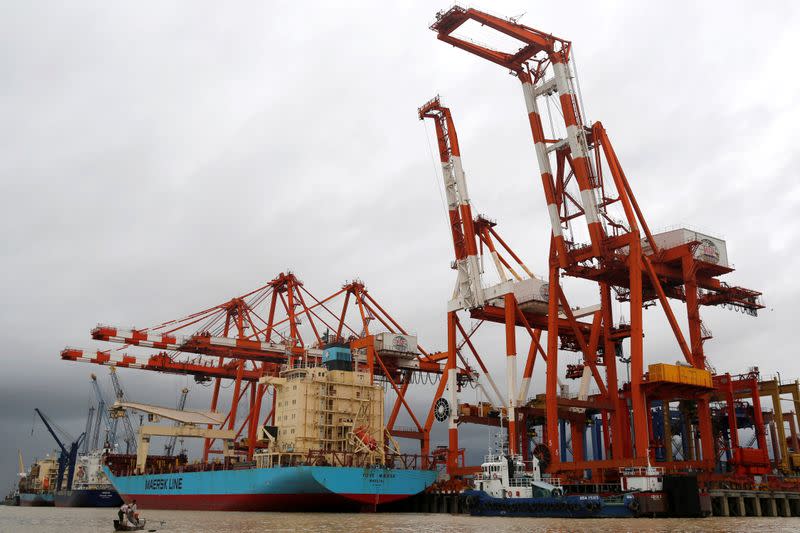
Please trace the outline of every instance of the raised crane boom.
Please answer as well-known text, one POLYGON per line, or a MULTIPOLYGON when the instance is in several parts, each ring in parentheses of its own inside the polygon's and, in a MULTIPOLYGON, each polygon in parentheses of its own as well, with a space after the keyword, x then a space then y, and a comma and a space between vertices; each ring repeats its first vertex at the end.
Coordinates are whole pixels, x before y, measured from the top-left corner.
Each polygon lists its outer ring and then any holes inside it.
MULTIPOLYGON (((46 428, 53 438, 63 453, 67 453, 67 449, 66 446, 59 437, 57 433, 56 434, 55 424, 36 407, 34 410, 43 422, 46 428)), ((59 428, 59 432, 69 438, 69 435, 64 431, 59 428)))
POLYGON ((472 309, 482 306, 485 300, 481 279, 481 275, 476 242, 476 236, 465 175, 462 164, 457 135, 450 110, 442 105, 437 96, 419 109, 419 120, 427 118, 433 119, 437 137, 455 254, 455 268, 458 273, 454 299, 460 309, 472 309))
POLYGON ((75 441, 68 433, 58 426, 37 408, 34 409, 43 422, 46 428, 61 449, 58 462, 58 469, 56 485, 56 491, 61 491, 65 471, 67 471, 67 490, 71 489, 77 455, 82 442, 86 435, 84 432, 75 441), (57 431, 70 442, 68 447, 58 436, 57 431))

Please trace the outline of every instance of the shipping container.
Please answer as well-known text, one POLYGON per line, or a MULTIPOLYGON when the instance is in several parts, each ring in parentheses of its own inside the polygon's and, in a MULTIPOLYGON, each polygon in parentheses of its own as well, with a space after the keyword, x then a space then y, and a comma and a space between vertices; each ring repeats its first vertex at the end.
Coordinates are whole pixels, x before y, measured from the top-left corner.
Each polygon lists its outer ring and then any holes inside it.
POLYGON ((709 371, 686 366, 659 363, 648 366, 649 381, 654 382, 665 382, 689 385, 708 388, 712 388, 712 377, 709 371))
POLYGON ((673 382, 675 383, 679 381, 678 372, 678 367, 674 365, 665 364, 657 364, 649 365, 648 369, 650 381, 660 381, 673 382))
POLYGON ((348 362, 352 360, 352 356, 349 348, 340 346, 332 346, 324 349, 323 351, 322 362, 327 363, 331 361, 346 361, 348 362))

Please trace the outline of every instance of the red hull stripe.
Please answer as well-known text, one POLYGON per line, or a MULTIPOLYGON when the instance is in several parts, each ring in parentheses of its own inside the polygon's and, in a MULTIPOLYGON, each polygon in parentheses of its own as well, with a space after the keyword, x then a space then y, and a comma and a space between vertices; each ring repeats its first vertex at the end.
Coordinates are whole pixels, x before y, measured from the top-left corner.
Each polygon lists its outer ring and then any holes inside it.
POLYGON ((326 494, 244 494, 164 495, 138 494, 124 495, 124 500, 129 502, 135 499, 140 509, 237 511, 281 511, 285 512, 304 511, 338 511, 357 510, 366 505, 370 506, 388 503, 406 498, 411 495, 341 494, 324 493, 326 494))

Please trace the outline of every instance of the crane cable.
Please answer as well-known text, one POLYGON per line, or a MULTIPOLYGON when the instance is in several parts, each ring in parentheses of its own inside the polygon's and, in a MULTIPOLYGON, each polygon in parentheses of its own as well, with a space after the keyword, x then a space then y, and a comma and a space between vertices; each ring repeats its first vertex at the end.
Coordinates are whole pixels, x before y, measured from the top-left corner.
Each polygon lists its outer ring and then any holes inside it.
POLYGON ((429 153, 432 165, 433 171, 434 186, 435 186, 439 195, 446 223, 449 225, 449 220, 447 204, 441 186, 440 187, 438 172, 436 162, 431 145, 430 134, 428 130, 427 123, 423 120, 422 122, 425 133, 429 153))

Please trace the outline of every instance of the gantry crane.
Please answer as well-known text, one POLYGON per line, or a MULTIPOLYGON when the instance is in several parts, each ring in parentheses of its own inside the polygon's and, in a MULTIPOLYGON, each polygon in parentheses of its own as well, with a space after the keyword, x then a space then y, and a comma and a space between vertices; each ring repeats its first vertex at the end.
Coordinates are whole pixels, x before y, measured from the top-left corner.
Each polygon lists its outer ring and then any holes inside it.
MULTIPOLYGON (((168 439, 165 445, 165 456, 172 456, 177 442, 177 435, 171 435, 168 439)), ((188 388, 184 387, 181 392, 181 395, 177 407, 178 411, 182 411, 185 409, 187 398, 189 392, 188 388)), ((174 425, 179 425, 179 422, 175 422, 174 425)))
MULTIPOLYGON (((528 441, 518 429, 517 416, 538 415, 533 409, 521 408, 528 396, 533 369, 537 353, 544 357, 544 352, 539 342, 542 324, 546 324, 547 296, 548 282, 536 276, 498 233, 497 222, 481 214, 472 218, 469 198, 466 194, 466 176, 462 167, 460 149, 451 110, 443 105, 438 96, 421 107, 418 112, 420 119, 433 119, 436 131, 443 176, 450 212, 451 229, 456 259, 465 253, 465 243, 476 242, 477 264, 484 265, 488 254, 490 264, 494 264, 497 283, 488 286, 484 281, 482 269, 477 271, 475 283, 469 286, 460 281, 465 276, 459 271, 455 295, 448 305, 448 331, 462 334, 463 340, 457 344, 454 337, 448 336, 448 353, 452 361, 461 356, 460 351, 466 344, 478 365, 480 378, 485 378, 495 395, 495 405, 506 410, 512 452, 516 452, 516 444, 520 443, 523 453, 527 454, 528 441), (506 323, 506 395, 501 394, 471 339, 479 326, 486 322, 506 323), (517 386, 516 341, 513 334, 513 323, 519 321, 530 335, 530 345, 521 383, 517 386), (468 334, 460 323, 457 313, 463 310, 469 311, 471 319, 479 320, 468 334), (480 286, 482 298, 477 295, 464 295, 475 285, 480 286), (464 223, 469 218, 471 223, 464 223)), ((457 422, 495 423, 496 419, 480 416, 460 416, 453 407, 450 411, 450 461, 447 468, 451 474, 457 473, 452 459, 457 448, 457 422)), ((562 323, 558 333, 567 346, 579 346, 574 330, 562 323)), ((581 374, 581 393, 578 400, 585 402, 592 373, 587 365, 581 374)), ((577 319, 596 312, 597 307, 569 310, 577 319)), ((455 388, 447 382, 448 404, 455 406, 455 388)), ((479 381, 478 385, 488 399, 492 397, 479 381)), ((441 402, 441 385, 434 398, 435 402, 441 402)), ((577 323, 585 331, 589 331, 591 324, 577 323)))
MULTIPOLYGON (((113 417, 112 429, 113 439, 117 441, 117 432, 118 420, 122 419, 124 426, 125 436, 126 454, 136 453, 136 442, 137 438, 127 411, 112 410, 113 417)), ((116 400, 121 403, 126 400, 118 375, 116 368, 112 366, 109 370, 113 387, 115 392, 116 400)))
MULTIPOLYGON (((548 283, 536 277, 519 257, 498 234, 495 222, 482 215, 473 218, 457 133, 451 111, 442 104, 438 95, 418 109, 419 119, 430 119, 434 122, 449 213, 449 220, 455 256, 454 268, 458 273, 453 297, 448 304, 448 356, 445 376, 433 398, 437 405, 448 412, 449 436, 448 470, 451 475, 457 473, 456 462, 458 443, 456 393, 460 386, 456 381, 455 370, 460 351, 456 338, 459 331, 475 359, 481 371, 477 374, 486 381, 495 396, 497 405, 506 409, 508 414, 508 428, 513 451, 517 433, 516 410, 519 399, 517 392, 517 369, 515 340, 507 330, 506 373, 507 396, 501 393, 479 354, 469 340, 475 330, 467 334, 458 318, 458 311, 470 311, 472 317, 484 321, 497 321, 498 317, 483 313, 483 309, 493 308, 501 309, 503 319, 510 315, 513 321, 522 312, 518 305, 522 300, 531 308, 546 306, 546 296, 541 291, 548 283), (489 256, 496 272, 497 284, 485 286, 483 277, 484 251, 489 256)), ((530 383, 531 364, 527 365, 520 394, 524 398, 530 383)), ((541 330, 528 327, 532 340, 531 347, 534 358, 541 330)), ((430 427, 435 413, 432 408, 425 427, 430 427)), ((478 384, 486 397, 492 396, 479 380, 478 384)))
POLYGON ((101 447, 100 438, 101 424, 105 430, 105 434, 103 439, 102 448, 113 448, 116 442, 112 422, 109 413, 109 407, 99 386, 96 375, 93 372, 90 377, 91 384, 98 402, 94 432, 92 436, 91 449, 95 450, 101 447))
MULTIPOLYGON (((323 298, 315 297, 292 272, 280 274, 267 284, 213 307, 147 328, 124 329, 111 326, 98 326, 91 331, 92 339, 121 344, 132 349, 156 349, 157 353, 141 357, 126 352, 98 351, 91 352, 68 347, 60 353, 63 360, 100 364, 120 368, 132 368, 192 376, 200 383, 212 382, 211 411, 218 411, 221 400, 222 380, 232 380, 230 403, 222 428, 235 431, 238 447, 243 436, 247 444, 247 453, 250 458, 260 444, 257 429, 269 422, 274 412, 274 394, 265 414, 262 404, 267 393, 267 385, 258 383, 262 376, 278 374, 282 368, 321 362, 322 349, 328 342, 343 341, 350 343, 358 367, 371 373, 373 378, 385 381, 397 396, 387 422, 387 432, 396 437, 417 440, 423 450, 428 450, 430 429, 426 428, 415 415, 406 397, 410 386, 419 374, 442 374, 446 354, 430 353, 418 345, 412 347, 413 357, 401 357, 381 349, 377 340, 384 332, 406 335, 407 331, 392 317, 359 280, 347 282, 338 290, 323 298), (403 412, 411 419, 412 427, 394 427, 403 412), (238 411, 241 405, 247 411, 243 417, 238 411)), ((219 450, 213 448, 214 439, 208 439, 204 447, 204 460, 219 450)), ((456 374, 462 377, 473 374, 470 368, 459 367, 456 374)))
MULTIPOLYGON (((550 240, 547 310, 538 316, 518 316, 508 294, 505 309, 486 303, 476 314, 503 316, 507 327, 507 355, 513 351, 513 328, 538 324, 547 331, 545 401, 545 442, 553 461, 551 470, 581 473, 588 468, 609 468, 647 464, 653 453, 649 437, 650 403, 686 399, 696 402, 702 454, 675 467, 713 470, 715 457, 707 386, 675 385, 645 376, 642 308, 657 300, 675 337, 677 351, 691 367, 705 372, 707 366, 703 343, 708 338, 698 313, 701 305, 726 305, 754 315, 760 309, 759 292, 722 283, 717 277, 733 271, 718 240, 697 234, 681 235, 677 242, 670 234, 652 234, 602 123, 586 124, 571 64, 572 43, 547 33, 470 8, 454 7, 438 14, 432 27, 440 40, 505 68, 521 82, 550 224, 550 240), (559 350, 564 348, 580 350, 600 392, 590 402, 603 414, 605 447, 611 459, 589 463, 578 456, 568 465, 560 455, 559 422, 566 406, 580 407, 580 401, 564 398, 559 389, 559 350), (590 322, 581 322, 571 308, 561 282, 562 274, 596 283, 601 304, 590 322), (491 48, 455 34, 470 20, 519 41, 521 48, 506 51, 491 48), (623 341, 629 345, 631 381, 618 393, 615 356, 620 354, 623 341), (545 136, 539 101, 556 98, 558 131, 545 136), (630 324, 615 323, 612 309, 612 297, 629 304, 630 324), (673 311, 670 300, 684 302, 688 317, 688 342, 673 311), (572 329, 575 344, 566 343, 561 332, 572 329), (633 438, 629 438, 629 418, 632 418, 633 438), (589 243, 581 242, 583 231, 589 243)), ((516 449, 515 415, 510 413, 510 450, 516 449)), ((585 431, 585 421, 571 420, 572 431, 585 431)))
POLYGON ((84 433, 85 437, 83 443, 81 451, 82 454, 87 454, 90 450, 90 440, 89 435, 91 435, 93 426, 93 419, 95 411, 95 406, 89 406, 88 413, 84 433))

